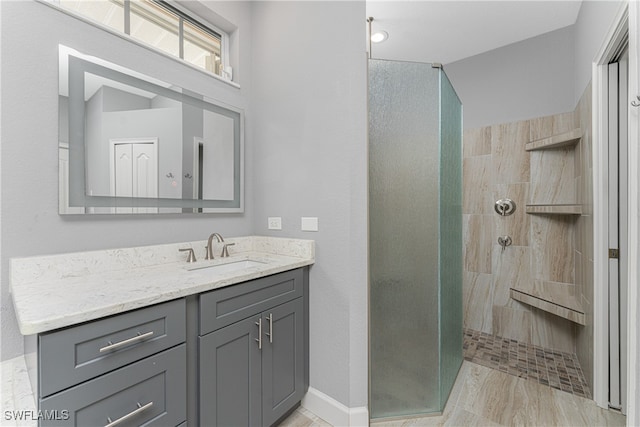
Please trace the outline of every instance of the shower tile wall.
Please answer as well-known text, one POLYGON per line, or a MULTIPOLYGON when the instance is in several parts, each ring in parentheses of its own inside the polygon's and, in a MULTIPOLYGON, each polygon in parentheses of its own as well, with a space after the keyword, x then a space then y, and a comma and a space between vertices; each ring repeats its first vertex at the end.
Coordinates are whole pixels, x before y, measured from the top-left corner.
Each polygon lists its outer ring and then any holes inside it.
POLYGON ((583 137, 575 153, 575 162, 581 166, 576 169, 576 186, 583 213, 578 219, 575 236, 574 247, 575 279, 577 295, 582 295, 582 303, 586 316, 586 325, 576 327, 576 351, 588 384, 593 390, 593 300, 594 290, 593 271, 594 267, 593 206, 593 177, 591 112, 591 85, 589 85, 578 104, 576 111, 583 137))
POLYGON ((591 318, 593 255, 591 175, 590 86, 573 112, 464 131, 463 171, 464 183, 463 206, 463 227, 465 251, 464 268, 464 327, 470 329, 566 352, 577 353, 590 385, 592 365, 591 354, 592 333, 591 318), (534 280, 575 283, 576 294, 581 295, 587 312, 588 326, 580 326, 565 319, 511 299, 510 288, 517 283, 527 283, 534 280), (527 152, 524 147, 527 142, 570 131, 580 126, 585 136, 575 148, 558 149, 527 152), (584 214, 578 217, 567 216, 527 215, 524 206, 530 203, 582 203, 584 214), (498 217, 493 208, 495 201, 506 196, 516 202, 518 208, 512 216, 498 217), (513 243, 503 251, 497 242, 498 236, 509 235, 513 243))

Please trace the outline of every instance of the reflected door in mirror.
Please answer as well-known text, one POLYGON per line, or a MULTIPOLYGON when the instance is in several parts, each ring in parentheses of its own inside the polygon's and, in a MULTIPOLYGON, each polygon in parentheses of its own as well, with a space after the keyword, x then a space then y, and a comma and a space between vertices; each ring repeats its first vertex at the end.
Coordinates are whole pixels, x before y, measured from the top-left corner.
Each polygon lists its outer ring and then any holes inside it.
MULTIPOLYGON (((112 162, 110 170, 111 196, 122 197, 158 197, 158 173, 157 138, 147 140, 110 140, 112 162)), ((116 213, 157 213, 157 208, 123 207, 116 207, 116 213)))

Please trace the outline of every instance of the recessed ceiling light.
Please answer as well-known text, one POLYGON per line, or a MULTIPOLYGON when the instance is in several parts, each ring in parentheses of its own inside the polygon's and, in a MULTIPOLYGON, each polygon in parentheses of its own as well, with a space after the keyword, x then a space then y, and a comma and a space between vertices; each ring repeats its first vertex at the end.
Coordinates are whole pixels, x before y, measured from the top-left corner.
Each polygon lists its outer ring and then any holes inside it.
POLYGON ((375 43, 379 43, 384 41, 388 39, 389 36, 387 32, 383 31, 379 31, 371 35, 371 41, 375 43))

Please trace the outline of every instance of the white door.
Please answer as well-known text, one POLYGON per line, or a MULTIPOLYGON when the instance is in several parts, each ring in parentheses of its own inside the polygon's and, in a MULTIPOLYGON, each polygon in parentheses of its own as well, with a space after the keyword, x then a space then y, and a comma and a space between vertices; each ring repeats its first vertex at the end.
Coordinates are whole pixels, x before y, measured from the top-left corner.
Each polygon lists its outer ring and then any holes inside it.
MULTIPOLYGON (((149 140, 111 140, 112 157, 111 178, 111 195, 118 197, 153 198, 158 198, 158 174, 157 139, 149 140)), ((157 212, 157 208, 143 208, 117 207, 116 213, 150 213, 157 212)))
POLYGON ((627 105, 628 77, 628 51, 624 51, 617 60, 609 65, 609 142, 608 146, 609 154, 609 257, 609 405, 626 413, 627 348, 626 343, 627 326, 626 303, 627 298, 628 224, 627 214, 628 210, 627 194, 628 172, 628 109, 627 105))

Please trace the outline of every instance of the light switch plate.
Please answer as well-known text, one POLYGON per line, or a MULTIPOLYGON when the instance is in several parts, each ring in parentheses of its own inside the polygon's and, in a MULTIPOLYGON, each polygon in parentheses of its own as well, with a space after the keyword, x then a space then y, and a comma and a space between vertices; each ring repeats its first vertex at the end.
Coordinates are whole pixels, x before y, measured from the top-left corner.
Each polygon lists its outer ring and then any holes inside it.
POLYGON ((304 231, 318 231, 318 218, 316 217, 301 217, 301 230, 304 231))
POLYGON ((281 217, 268 217, 268 229, 273 230, 281 230, 282 228, 282 224, 281 217))

